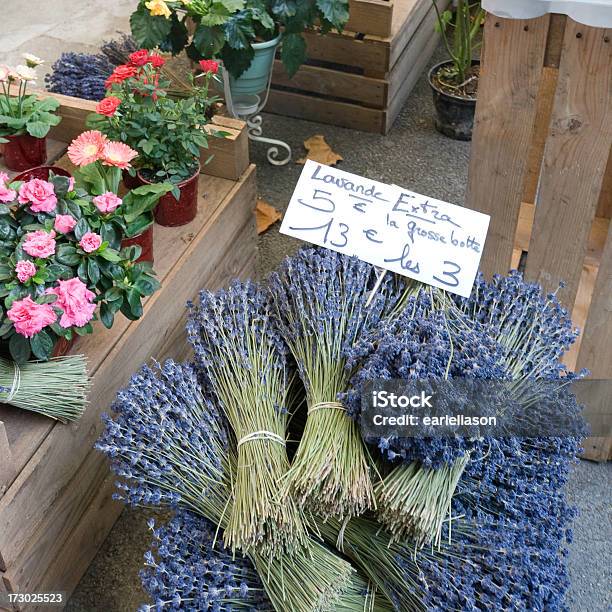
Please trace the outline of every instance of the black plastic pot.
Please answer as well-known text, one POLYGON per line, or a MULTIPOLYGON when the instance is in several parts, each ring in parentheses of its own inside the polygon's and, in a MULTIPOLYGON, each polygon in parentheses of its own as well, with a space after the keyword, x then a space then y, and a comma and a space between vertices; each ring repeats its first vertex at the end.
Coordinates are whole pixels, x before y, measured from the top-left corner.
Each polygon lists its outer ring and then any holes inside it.
MULTIPOLYGON (((436 86, 433 79, 434 75, 442 68, 452 64, 448 60, 433 66, 429 72, 429 82, 432 89, 436 116, 435 124, 438 131, 451 138, 466 141, 471 141, 474 122, 476 99, 470 99, 450 94, 436 86)), ((474 60, 472 65, 479 65, 480 61, 474 60)))

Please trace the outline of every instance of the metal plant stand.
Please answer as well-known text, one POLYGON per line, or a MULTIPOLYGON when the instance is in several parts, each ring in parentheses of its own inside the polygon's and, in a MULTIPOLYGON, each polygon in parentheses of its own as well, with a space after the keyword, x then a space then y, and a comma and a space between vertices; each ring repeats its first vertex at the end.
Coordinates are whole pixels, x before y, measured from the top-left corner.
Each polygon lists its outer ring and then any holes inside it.
POLYGON ((268 149, 267 156, 269 163, 278 166, 286 165, 291 159, 292 153, 291 147, 284 141, 263 136, 263 119, 261 113, 268 100, 272 76, 271 69, 263 101, 261 95, 251 94, 246 94, 233 97, 231 92, 229 72, 223 69, 223 81, 226 105, 230 114, 234 117, 244 120, 247 125, 248 136, 250 140, 271 145, 268 149))

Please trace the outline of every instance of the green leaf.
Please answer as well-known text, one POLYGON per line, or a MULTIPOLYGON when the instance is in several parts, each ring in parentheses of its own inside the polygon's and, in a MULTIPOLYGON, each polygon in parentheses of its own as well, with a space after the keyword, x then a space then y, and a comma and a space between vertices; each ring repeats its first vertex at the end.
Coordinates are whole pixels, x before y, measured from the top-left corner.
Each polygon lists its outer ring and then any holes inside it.
POLYGON ((239 50, 248 49, 251 45, 251 41, 255 39, 255 34, 252 23, 247 14, 243 13, 236 13, 229 18, 224 25, 224 30, 227 44, 234 49, 239 50))
POLYGON ((94 258, 87 259, 87 271, 90 283, 96 286, 100 279, 100 269, 94 258))
POLYGON ((284 36, 281 49, 281 59, 288 75, 292 77, 307 58, 307 47, 306 42, 301 34, 289 34, 284 36))
POLYGON ((28 339, 15 332, 11 337, 9 341, 9 349, 12 359, 18 363, 26 363, 30 357, 31 353, 30 343, 28 339))
POLYGON ((86 233, 90 232, 90 228, 85 218, 81 218, 76 225, 73 231, 75 235, 76 239, 80 241, 86 233))
POLYGON ((241 50, 234 49, 228 45, 225 45, 221 53, 222 58, 225 66, 232 76, 236 78, 240 77, 251 65, 254 55, 254 49, 251 47, 241 50))
POLYGON ((141 275, 138 279, 133 285, 142 295, 147 296, 152 295, 155 291, 159 289, 161 285, 158 280, 147 275, 141 275))
POLYGON ((104 326, 109 329, 112 328, 114 321, 114 314, 113 312, 107 303, 103 302, 100 308, 100 318, 104 326))
POLYGON ((71 245, 64 245, 59 246, 57 250, 56 257, 57 262, 71 267, 80 264, 81 258, 77 253, 75 247, 71 245))
POLYGON ((68 266, 55 263, 47 266, 48 279, 47 280, 51 282, 59 279, 66 280, 72 278, 73 274, 72 268, 68 266))
POLYGON ((41 331, 30 339, 30 343, 32 351, 37 358, 44 361, 48 360, 51 357, 54 345, 52 338, 44 330, 41 331))
POLYGON ((42 112, 56 111, 60 106, 60 102, 56 98, 48 97, 37 101, 37 111, 42 112))
POLYGON ((57 301, 57 296, 54 294, 47 294, 49 295, 40 296, 42 297, 36 299, 37 303, 42 304, 51 304, 57 301))
POLYGON ((138 45, 148 49, 153 49, 161 45, 167 41, 172 29, 172 21, 162 16, 152 16, 145 6, 140 6, 131 16, 130 23, 132 34, 138 45))
POLYGON ((100 256, 104 259, 110 262, 118 262, 122 261, 122 259, 117 251, 109 248, 100 253, 100 256))
POLYGON ((273 0, 271 10, 278 18, 282 19, 294 16, 297 10, 297 2, 294 0, 273 0))
POLYGON ((348 4, 348 0, 316 0, 316 4, 326 20, 330 22, 337 30, 341 31, 348 20, 349 16, 348 4))
POLYGON ((143 312, 140 293, 134 288, 130 288, 127 292, 127 298, 132 317, 139 318, 142 316, 143 312))
POLYGON ((197 52, 195 57, 191 57, 196 61, 202 58, 208 58, 213 57, 221 51, 225 42, 225 36, 222 28, 205 26, 200 24, 197 28, 193 36, 192 45, 197 52))
POLYGON ((132 238, 137 236, 141 234, 150 227, 153 223, 153 218, 152 213, 146 213, 139 216, 132 222, 127 224, 125 232, 125 236, 128 238, 132 238))
POLYGON ((50 129, 50 125, 41 121, 35 121, 26 123, 26 129, 28 133, 32 136, 36 138, 42 138, 46 137, 50 129))
POLYGON ((187 28, 183 20, 179 19, 176 13, 173 13, 171 19, 171 29, 168 38, 173 55, 177 55, 183 51, 189 40, 189 36, 187 28))

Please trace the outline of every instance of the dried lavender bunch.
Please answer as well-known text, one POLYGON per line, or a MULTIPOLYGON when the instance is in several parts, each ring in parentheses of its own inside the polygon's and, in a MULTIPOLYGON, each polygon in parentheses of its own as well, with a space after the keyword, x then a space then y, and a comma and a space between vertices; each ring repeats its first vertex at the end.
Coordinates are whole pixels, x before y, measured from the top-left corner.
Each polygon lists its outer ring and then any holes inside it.
POLYGON ((51 92, 62 94, 79 98, 98 101, 105 97, 105 82, 114 70, 114 65, 103 55, 99 54, 95 55, 91 54, 68 52, 62 54, 52 66, 52 72, 45 77, 46 88, 51 92))
POLYGON ((269 287, 276 309, 279 328, 297 363, 300 375, 306 390, 308 413, 305 430, 288 475, 288 485, 292 493, 308 508, 324 516, 348 517, 362 513, 375 505, 367 451, 362 441, 357 423, 347 413, 346 406, 339 402, 339 395, 347 391, 352 372, 347 366, 347 359, 353 347, 379 325, 391 302, 401 297, 390 290, 396 286, 391 279, 384 282, 368 305, 368 299, 376 281, 376 272, 370 265, 325 249, 304 249, 293 257, 286 259, 279 272, 269 276, 269 287))
MULTIPOLYGON (((120 493, 115 496, 134 506, 183 508, 192 511, 224 528, 233 503, 232 483, 235 477, 237 460, 236 449, 230 444, 223 415, 204 396, 193 367, 169 361, 155 369, 145 366, 118 395, 112 407, 117 418, 103 417, 107 428, 95 447, 111 458, 111 468, 123 480, 117 484, 120 493)), ((271 558, 254 549, 248 553, 276 610, 291 610, 297 612, 331 612, 350 586, 355 572, 348 563, 315 541, 311 541, 307 551, 300 547, 293 556, 271 558)))
MULTIPOLYGON (((479 325, 451 325, 448 312, 436 309, 433 292, 422 292, 411 300, 401 314, 383 329, 378 340, 353 379, 353 391, 347 395, 347 401, 355 413, 360 411, 360 391, 365 383, 373 379, 438 380, 456 377, 481 378, 503 377, 504 371, 497 364, 498 346, 479 325)), ((449 513, 452 496, 468 461, 473 446, 482 442, 463 438, 450 439, 438 438, 402 438, 393 437, 371 440, 389 460, 402 462, 376 486, 377 518, 396 539, 414 538, 419 545, 435 542, 439 544, 443 524, 449 513)), ((466 317, 455 311, 453 316, 466 317)))
POLYGON ((579 438, 558 438, 524 439, 503 438, 492 441, 484 456, 476 458, 469 463, 453 501, 453 515, 464 518, 447 524, 446 529, 452 528, 452 533, 445 533, 445 537, 452 537, 453 555, 446 555, 433 562, 427 558, 419 558, 425 605, 431 610, 464 609, 489 610, 568 610, 564 599, 570 584, 564 559, 567 554, 564 543, 571 541, 571 522, 577 512, 567 504, 564 493, 571 464, 575 462, 580 443, 579 438))
POLYGON ((255 569, 247 558, 236 558, 216 540, 216 526, 200 516, 181 510, 166 524, 156 529, 153 519, 148 522, 153 535, 153 546, 145 555, 145 569, 140 572, 143 588, 149 595, 153 603, 140 605, 139 612, 149 612, 166 609, 192 611, 239 612, 272 612, 274 608, 265 593, 263 586, 255 569))
POLYGON ((287 406, 290 377, 287 362, 287 349, 271 321, 271 306, 267 294, 252 282, 241 283, 236 280, 229 289, 216 292, 201 291, 199 305, 189 304, 188 339, 193 347, 199 372, 212 392, 229 423, 237 440, 238 466, 234 491, 234 502, 225 534, 230 549, 247 551, 255 546, 274 554, 292 553, 297 546, 306 546, 308 539, 301 511, 293 499, 282 492, 281 481, 289 469, 285 438, 288 416, 287 406))
POLYGON ((104 42, 100 49, 102 55, 106 57, 111 64, 115 66, 128 63, 129 55, 140 48, 130 34, 122 34, 120 38, 104 42))

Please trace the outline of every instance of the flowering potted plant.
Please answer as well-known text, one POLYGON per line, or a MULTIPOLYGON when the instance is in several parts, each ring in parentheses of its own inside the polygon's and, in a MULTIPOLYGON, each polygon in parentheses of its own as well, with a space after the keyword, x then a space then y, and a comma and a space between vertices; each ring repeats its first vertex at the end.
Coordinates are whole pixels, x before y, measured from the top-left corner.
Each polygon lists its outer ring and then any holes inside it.
POLYGON ((429 73, 429 81, 433 91, 436 114, 436 128, 442 133, 457 140, 471 140, 477 95, 480 64, 478 60, 473 60, 473 54, 482 44, 476 40, 484 21, 485 11, 480 7, 480 3, 467 0, 458 0, 454 12, 447 10, 441 13, 433 2, 437 15, 436 30, 441 33, 450 59, 433 66, 429 73), (452 29, 452 38, 447 32, 452 29))
POLYGON ((3 94, 0 98, 0 141, 3 145, 4 164, 9 169, 19 171, 44 164, 47 158, 46 151, 46 137, 51 127, 60 124, 61 118, 53 113, 59 108, 59 102, 52 98, 39 99, 36 95, 27 95, 28 84, 37 80, 36 67, 44 62, 32 54, 23 54, 26 64, 11 68, 5 65, 0 65, 0 82, 3 94), (17 95, 11 95, 11 86, 17 86, 17 95))
POLYGON ((307 28, 319 25, 323 32, 334 29, 341 31, 348 19, 348 0, 305 0, 301 2, 275 2, 260 0, 141 0, 130 21, 133 36, 139 44, 150 49, 160 46, 177 54, 185 49, 190 58, 196 61, 208 58, 220 58, 230 74, 232 94, 258 94, 266 89, 277 46, 282 43, 281 58, 289 75, 293 75, 306 58, 306 44, 302 34, 307 28))
POLYGON ((183 225, 193 220, 197 213, 198 180, 200 172, 200 149, 208 146, 207 136, 202 129, 207 122, 207 111, 215 99, 208 98, 208 75, 203 86, 194 86, 192 97, 175 100, 166 95, 168 83, 159 72, 164 59, 143 49, 130 55, 130 63, 118 66, 107 82, 108 89, 107 97, 98 104, 96 113, 88 117, 88 126, 98 129, 112 139, 124 142, 138 152, 138 176, 140 184, 151 185, 168 182, 173 185, 172 193, 162 196, 154 214, 157 223, 167 226, 183 225))
POLYGON ((38 359, 45 360, 60 353, 78 336, 93 332, 92 321, 99 306, 100 318, 105 326, 111 327, 116 313, 120 311, 131 320, 142 316, 142 298, 153 293, 159 286, 148 263, 135 263, 141 251, 139 247, 129 247, 119 251, 94 230, 100 213, 93 213, 92 196, 80 188, 75 189, 72 178, 50 174, 48 181, 35 178, 25 182, 9 182, 8 176, 2 172, 0 180, 0 338, 16 362, 26 362, 32 354, 38 359))
POLYGON ((146 261, 153 262, 153 211, 161 197, 173 190, 173 185, 169 182, 146 185, 130 190, 122 197, 118 196, 122 173, 130 170, 132 162, 138 154, 125 143, 111 141, 99 131, 89 131, 83 133, 72 142, 68 150, 69 159, 78 167, 76 174, 79 185, 85 186, 90 194, 94 196, 91 202, 81 201, 81 208, 85 207, 85 214, 90 220, 90 224, 113 249, 138 244, 142 250, 138 261, 146 261))

